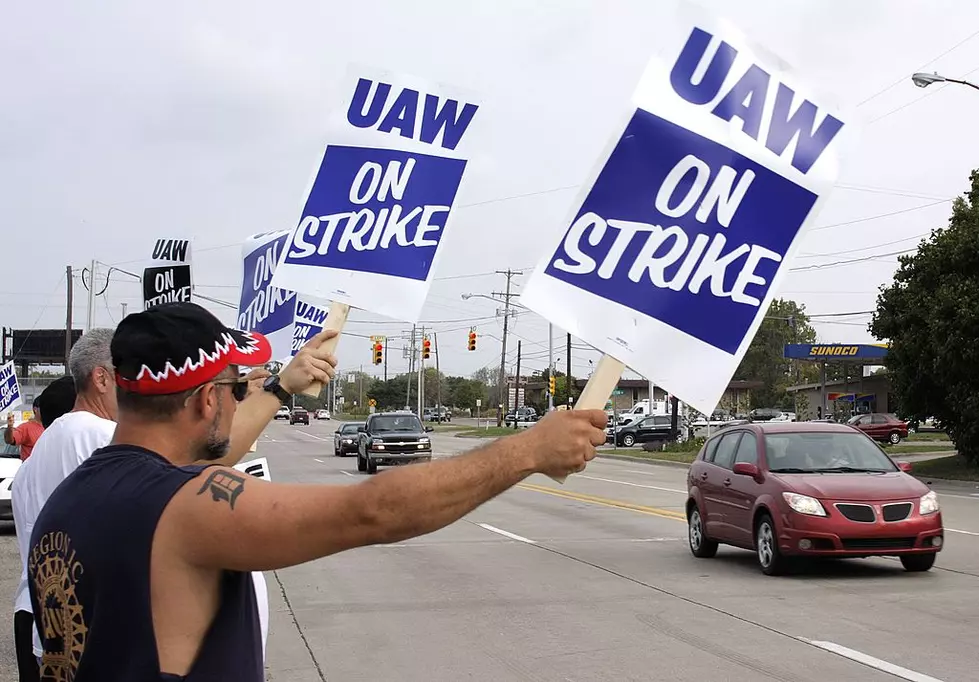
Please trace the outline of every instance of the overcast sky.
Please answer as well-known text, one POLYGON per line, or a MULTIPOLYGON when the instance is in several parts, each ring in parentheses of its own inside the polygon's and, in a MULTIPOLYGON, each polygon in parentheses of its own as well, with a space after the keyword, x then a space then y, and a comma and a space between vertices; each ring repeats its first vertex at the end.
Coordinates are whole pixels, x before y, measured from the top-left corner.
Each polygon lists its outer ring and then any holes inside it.
MULTIPOLYGON (((500 364, 501 320, 494 318, 497 303, 461 294, 501 291, 506 281, 495 269, 530 269, 561 229, 574 194, 604 144, 614 112, 607 103, 628 98, 648 54, 653 26, 662 26, 662 10, 647 0, 448 0, 329 2, 320 0, 172 2, 164 6, 110 0, 99 3, 7 3, 0 27, 0 205, 4 257, 0 286, 0 326, 44 329, 65 325, 65 266, 86 267, 92 258, 139 274, 156 237, 190 237, 198 292, 237 303, 242 239, 251 234, 294 225, 310 172, 322 151, 323 123, 333 100, 331 89, 350 61, 416 73, 472 89, 493 104, 494 117, 482 133, 492 138, 496 154, 473 167, 424 313, 437 337, 443 372, 460 375, 500 364), (480 337, 477 353, 465 351, 468 328, 475 324, 480 337)), ((979 5, 965 1, 703 1, 794 66, 806 80, 856 113, 865 127, 835 189, 780 294, 801 301, 813 315, 869 311, 896 267, 896 252, 913 249, 919 238, 947 221, 951 198, 963 192, 979 151, 979 91, 954 85, 915 88, 909 75, 922 68, 954 77, 979 77, 979 5)), ((96 307, 95 324, 107 327, 141 305, 139 284, 116 272, 96 307)), ((529 312, 515 319, 509 361, 515 360, 516 340, 523 339, 525 372, 546 367, 547 323, 529 312)), ((866 342, 868 314, 816 319, 820 341, 866 342)), ((367 339, 346 336, 339 347, 342 366, 374 372, 367 339)), ((397 337, 411 327, 355 312, 349 332, 397 337)), ((595 356, 575 344, 574 372, 585 376, 595 356)), ((75 321, 85 325, 86 295, 76 278, 75 321)), ((408 363, 396 348, 389 350, 389 373, 404 372, 408 363)), ((564 368, 564 336, 558 329, 556 356, 564 368)), ((234 311, 206 304, 229 323, 234 311)))

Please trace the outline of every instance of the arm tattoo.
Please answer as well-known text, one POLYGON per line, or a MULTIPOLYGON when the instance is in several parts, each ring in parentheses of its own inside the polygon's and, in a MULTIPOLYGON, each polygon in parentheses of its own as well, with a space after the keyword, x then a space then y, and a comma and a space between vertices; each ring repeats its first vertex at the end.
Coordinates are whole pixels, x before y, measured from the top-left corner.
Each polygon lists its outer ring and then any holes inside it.
POLYGON ((236 499, 243 491, 246 478, 225 470, 216 470, 209 475, 197 494, 201 495, 210 490, 213 501, 227 501, 233 510, 236 499))

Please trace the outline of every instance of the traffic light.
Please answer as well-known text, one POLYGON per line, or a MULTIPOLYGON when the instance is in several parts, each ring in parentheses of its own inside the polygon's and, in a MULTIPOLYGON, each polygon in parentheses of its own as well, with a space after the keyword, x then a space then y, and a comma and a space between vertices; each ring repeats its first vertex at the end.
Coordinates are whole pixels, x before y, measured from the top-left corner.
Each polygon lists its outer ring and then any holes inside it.
POLYGON ((468 350, 472 351, 476 350, 476 333, 473 329, 469 332, 468 343, 468 350))
POLYGON ((549 392, 551 396, 555 395, 556 389, 556 379, 554 375, 550 375, 549 380, 549 392))
POLYGON ((383 345, 380 341, 376 341, 373 347, 373 362, 375 365, 382 364, 383 360, 383 345))
POLYGON ((422 355, 423 359, 427 359, 430 357, 431 347, 431 342, 429 338, 425 337, 422 343, 422 355))

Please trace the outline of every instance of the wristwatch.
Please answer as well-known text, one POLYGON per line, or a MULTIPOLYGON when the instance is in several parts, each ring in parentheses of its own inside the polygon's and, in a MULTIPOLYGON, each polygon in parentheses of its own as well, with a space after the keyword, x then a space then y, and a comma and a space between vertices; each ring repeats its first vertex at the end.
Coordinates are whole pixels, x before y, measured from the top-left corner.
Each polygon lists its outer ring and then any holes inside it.
POLYGON ((272 375, 265 380, 262 389, 273 394, 279 398, 280 402, 284 404, 292 400, 292 395, 281 386, 279 375, 272 375))

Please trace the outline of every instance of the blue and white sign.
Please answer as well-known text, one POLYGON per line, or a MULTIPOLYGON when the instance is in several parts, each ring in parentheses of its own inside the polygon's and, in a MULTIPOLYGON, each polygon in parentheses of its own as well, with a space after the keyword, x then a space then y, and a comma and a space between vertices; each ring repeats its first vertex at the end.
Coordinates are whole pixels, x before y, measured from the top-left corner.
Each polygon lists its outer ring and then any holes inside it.
POLYGON ((408 76, 388 74, 371 75, 361 70, 349 74, 343 92, 343 106, 332 122, 328 144, 310 186, 298 226, 292 230, 274 276, 275 286, 402 320, 417 320, 427 294, 442 239, 451 222, 453 206, 468 162, 466 141, 479 106, 470 96, 408 76))
POLYGON ((237 327, 245 331, 256 331, 262 333, 271 341, 274 360, 284 361, 292 356, 295 317, 297 306, 296 292, 279 289, 271 285, 272 278, 289 234, 288 229, 275 232, 263 233, 250 237, 243 246, 243 278, 237 318, 237 327))
POLYGON ((22 401, 22 396, 19 384, 17 379, 13 362, 8 362, 0 366, 0 413, 4 413, 20 405, 22 401))
POLYGON ((297 300, 293 339, 291 353, 294 357, 302 347, 313 337, 321 332, 328 316, 328 308, 311 302, 300 296, 297 300))
POLYGON ((701 18, 662 31, 659 56, 651 60, 611 142, 579 196, 559 243, 539 264, 520 297, 523 304, 708 414, 716 407, 763 318, 805 230, 819 210, 837 175, 845 119, 822 98, 809 92, 779 60, 747 44, 738 30, 724 23, 701 18))

